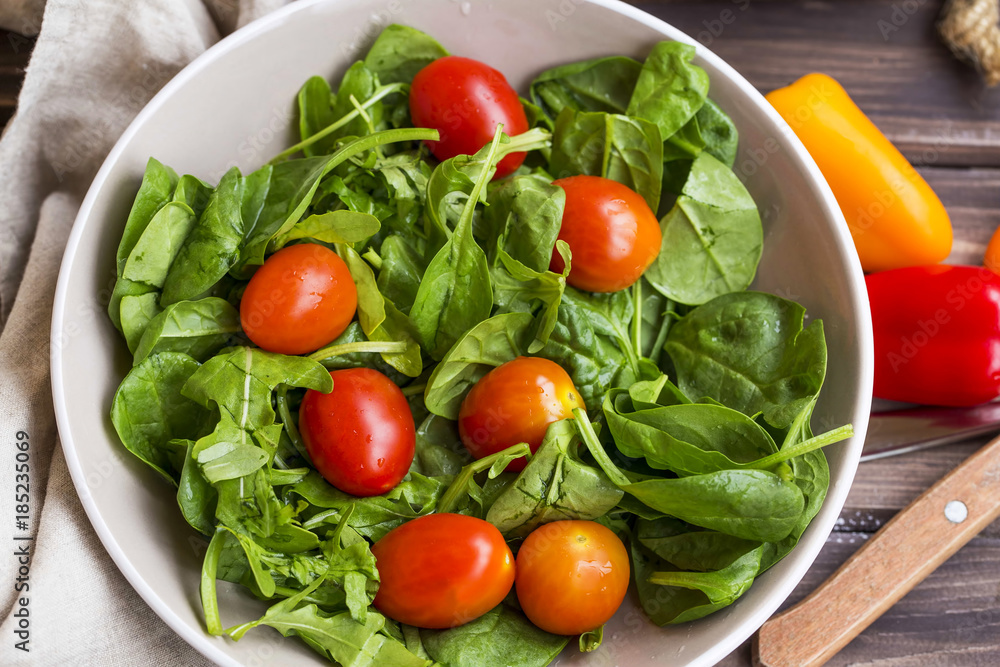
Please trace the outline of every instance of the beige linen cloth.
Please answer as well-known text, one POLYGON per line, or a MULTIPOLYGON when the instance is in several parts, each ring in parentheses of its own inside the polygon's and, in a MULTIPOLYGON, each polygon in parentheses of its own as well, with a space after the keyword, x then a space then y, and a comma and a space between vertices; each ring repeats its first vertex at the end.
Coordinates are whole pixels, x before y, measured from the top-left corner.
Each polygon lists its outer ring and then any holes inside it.
POLYGON ((153 613, 118 571, 88 522, 71 480, 57 437, 50 390, 49 359, 50 317, 57 275, 66 240, 80 203, 103 160, 130 121, 168 79, 224 35, 283 4, 283 0, 0 0, 0 27, 38 36, 14 117, 0 140, 0 620, 0 665, 209 665, 153 613), (30 652, 17 651, 14 584, 19 572, 13 537, 24 533, 15 530, 15 444, 18 431, 30 434, 31 559, 29 580, 30 652))

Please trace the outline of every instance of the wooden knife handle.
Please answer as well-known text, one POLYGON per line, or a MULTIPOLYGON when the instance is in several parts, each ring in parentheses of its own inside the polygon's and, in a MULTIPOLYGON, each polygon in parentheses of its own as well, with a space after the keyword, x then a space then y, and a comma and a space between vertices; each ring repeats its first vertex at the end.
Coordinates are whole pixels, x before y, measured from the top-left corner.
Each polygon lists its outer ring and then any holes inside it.
POLYGON ((1000 440, 998 436, 920 496, 887 523, 860 549, 817 589, 797 605, 771 618, 760 629, 753 643, 753 660, 755 667, 816 667, 825 663, 876 619, 1000 514, 1000 440))

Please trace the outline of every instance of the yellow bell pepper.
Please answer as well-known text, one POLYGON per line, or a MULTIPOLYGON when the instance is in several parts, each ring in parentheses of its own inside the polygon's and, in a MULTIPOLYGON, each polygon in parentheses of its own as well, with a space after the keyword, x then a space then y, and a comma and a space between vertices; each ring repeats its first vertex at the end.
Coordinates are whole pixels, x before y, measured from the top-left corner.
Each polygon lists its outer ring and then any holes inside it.
POLYGON ((869 272, 937 263, 949 256, 953 238, 951 223, 944 206, 927 183, 851 99, 839 83, 827 75, 814 73, 805 76, 789 86, 771 92, 766 98, 791 127, 810 153, 828 182, 845 216, 864 270, 869 272))

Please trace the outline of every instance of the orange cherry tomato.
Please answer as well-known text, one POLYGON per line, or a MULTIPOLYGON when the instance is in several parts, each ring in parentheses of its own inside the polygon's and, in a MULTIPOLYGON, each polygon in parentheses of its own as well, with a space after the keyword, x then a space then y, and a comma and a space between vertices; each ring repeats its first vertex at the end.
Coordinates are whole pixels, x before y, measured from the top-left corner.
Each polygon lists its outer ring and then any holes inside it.
POLYGON ((382 373, 367 367, 331 371, 333 390, 326 394, 311 390, 306 391, 299 412, 299 423, 304 444, 317 470, 333 486, 354 496, 371 496, 386 493, 397 485, 408 472, 415 453, 415 425, 407 400, 398 386, 382 373))
POLYGON ((994 232, 986 248, 984 259, 984 266, 996 274, 1000 275, 1000 226, 994 232))
MULTIPOLYGON (((499 71, 479 61, 457 56, 447 56, 433 61, 417 73, 410 88, 409 105, 414 126, 438 129, 441 140, 427 143, 436 158, 443 160, 460 155, 472 155, 492 140, 499 122, 504 125, 503 132, 510 137, 526 132, 529 128, 525 112, 517 94, 499 71)), ((524 161, 526 152, 508 154, 498 165, 494 178, 501 178, 515 171, 524 161)))
POLYGON ((905 158, 858 107, 839 83, 827 75, 812 73, 784 88, 769 93, 766 98, 791 127, 813 158, 829 184, 848 223, 863 269, 868 272, 938 263, 948 257, 954 235, 949 217, 939 198, 905 158))
POLYGON ((240 303, 240 317, 243 330, 253 343, 265 350, 288 355, 298 355, 314 351, 332 341, 344 331, 354 317, 357 303, 356 288, 346 264, 336 253, 321 245, 305 243, 283 248, 269 257, 250 279, 240 303))
MULTIPOLYGON (((658 220, 643 198, 625 185, 603 177, 580 175, 553 181, 566 192, 566 202, 558 238, 567 242, 572 253, 572 267, 567 280, 568 284, 583 290, 595 292, 614 292, 627 288, 637 281, 659 254, 662 236, 658 220)), ((561 273, 566 265, 561 256, 554 250, 550 265, 552 271, 561 273)))
POLYGON ((394 529, 373 545, 372 551, 376 558, 381 582, 373 604, 382 613, 393 620, 418 627, 436 629, 449 628, 472 621, 498 605, 510 591, 515 575, 514 557, 497 528, 484 520, 469 516, 454 514, 431 514, 410 521, 394 529))
POLYGON ((519 549, 516 562, 516 593, 522 610, 537 627, 554 634, 573 635, 596 629, 612 617, 623 601, 629 584, 630 571, 628 554, 620 539, 609 529, 597 522, 580 520, 563 520, 542 525, 530 534, 519 549))
MULTIPOLYGON (((550 423, 572 417, 572 409, 584 406, 582 398, 564 369, 552 361, 536 357, 519 357, 492 370, 477 382, 464 399, 459 412, 459 432, 464 445, 475 458, 479 459, 520 443, 527 443, 534 453, 540 445, 550 423)), ((507 471, 521 471, 527 462, 524 456, 508 464, 507 471)))

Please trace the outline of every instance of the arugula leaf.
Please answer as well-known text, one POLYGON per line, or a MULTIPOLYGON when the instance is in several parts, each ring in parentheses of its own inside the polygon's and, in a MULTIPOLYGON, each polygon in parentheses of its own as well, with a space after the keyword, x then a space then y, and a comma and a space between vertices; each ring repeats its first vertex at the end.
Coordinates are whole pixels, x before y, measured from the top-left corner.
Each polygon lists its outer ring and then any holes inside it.
POLYGON ((111 418, 116 431, 126 448, 176 486, 183 456, 188 445, 177 440, 195 439, 200 435, 211 413, 181 393, 182 387, 199 369, 199 363, 184 353, 166 351, 151 355, 132 369, 119 386, 112 401, 111 418))
POLYGON ((662 184, 663 160, 663 141, 656 124, 638 117, 603 113, 575 112, 567 106, 557 117, 553 134, 550 170, 558 178, 581 174, 605 177, 624 184, 644 197, 653 212, 658 208, 662 184))
POLYGON ((721 296, 695 309, 672 327, 667 339, 666 350, 676 367, 679 387, 688 395, 713 397, 726 406, 750 415, 761 412, 768 423, 779 428, 786 428, 820 391, 826 371, 827 355, 822 321, 816 320, 803 330, 805 310, 802 306, 773 295, 756 292, 742 292, 721 296))
POLYGON ((579 439, 576 427, 567 419, 549 425, 543 441, 515 482, 494 501, 486 516, 486 520, 493 524, 508 538, 525 536, 541 524, 564 519, 597 519, 616 506, 624 493, 599 469, 583 463, 579 455, 579 439))

